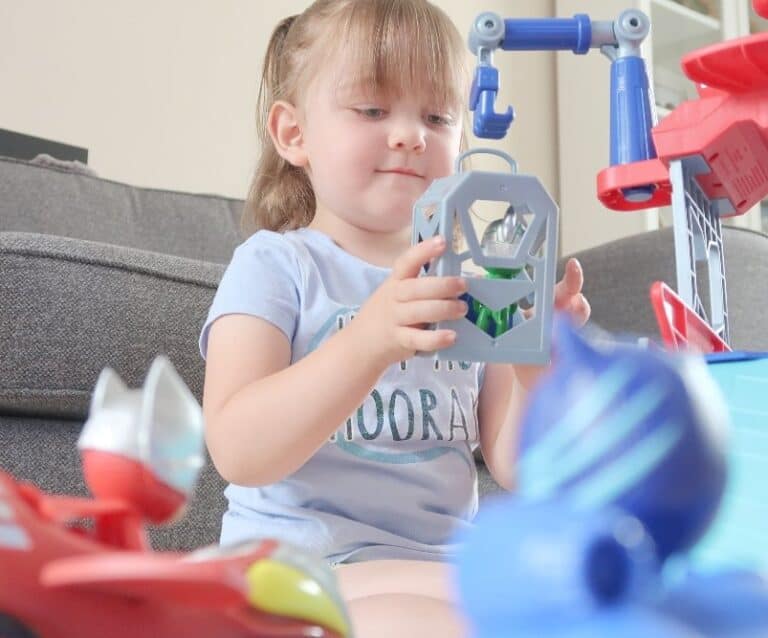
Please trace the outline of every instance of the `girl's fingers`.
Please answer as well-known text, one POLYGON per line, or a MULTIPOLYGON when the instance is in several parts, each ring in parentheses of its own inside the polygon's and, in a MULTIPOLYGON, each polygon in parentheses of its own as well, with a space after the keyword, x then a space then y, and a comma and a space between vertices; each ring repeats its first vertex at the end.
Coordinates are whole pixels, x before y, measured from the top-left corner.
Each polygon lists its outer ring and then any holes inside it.
POLYGON ((579 325, 584 325, 589 319, 591 312, 591 307, 584 295, 580 294, 571 299, 571 300, 568 310, 570 314, 579 325))
POLYGON ((401 347, 413 351, 429 352, 439 350, 450 346, 454 344, 456 340, 456 335, 455 331, 447 329, 435 330, 423 329, 404 326, 397 329, 397 339, 401 347))
POLYGON ((436 236, 412 246, 400 256, 394 263, 391 276, 395 279, 404 279, 418 276, 422 267, 433 259, 439 256, 445 250, 446 244, 445 238, 441 236, 436 236))
POLYGON ((464 301, 456 300, 420 300, 400 305, 397 311, 396 320, 400 326, 411 326, 458 319, 466 315, 468 307, 464 301))
POLYGON ((571 258, 566 264, 565 272, 563 278, 555 285, 555 307, 559 309, 563 309, 570 303, 570 299, 580 294, 583 287, 584 280, 582 268, 578 260, 571 258))
POLYGON ((460 277, 430 277, 408 278, 399 283, 395 296, 397 302, 408 302, 427 299, 442 299, 455 298, 467 291, 466 281, 460 277))

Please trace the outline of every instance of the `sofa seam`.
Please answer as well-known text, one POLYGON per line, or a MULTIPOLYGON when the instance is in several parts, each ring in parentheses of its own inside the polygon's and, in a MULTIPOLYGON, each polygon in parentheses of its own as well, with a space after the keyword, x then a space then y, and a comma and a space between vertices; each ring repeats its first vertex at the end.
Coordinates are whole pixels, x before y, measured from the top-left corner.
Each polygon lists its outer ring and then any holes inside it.
POLYGON ((40 388, 36 388, 22 387, 24 388, 14 387, 0 386, 0 399, 6 394, 13 392, 15 393, 24 392, 29 392, 30 394, 39 393, 51 393, 49 392, 61 393, 80 394, 87 395, 91 393, 93 389, 63 388, 48 388, 44 389, 40 388))
POLYGON ((730 230, 736 230, 742 232, 744 232, 768 239, 768 234, 764 233, 761 231, 750 228, 745 228, 745 227, 727 224, 723 223, 722 228, 727 228, 730 230))
POLYGON ((244 200, 237 198, 209 193, 197 193, 185 191, 164 189, 155 187, 137 186, 96 175, 91 175, 56 166, 42 165, 38 165, 24 160, 0 155, 0 161, 36 169, 54 171, 65 175, 113 184, 131 190, 137 190, 149 192, 181 195, 188 197, 214 199, 244 204, 244 200))
MULTIPOLYGON (((190 284, 211 289, 214 289, 219 285, 178 276, 173 276, 163 273, 159 273, 149 268, 140 266, 131 268, 120 264, 110 263, 104 260, 94 259, 89 259, 67 255, 55 256, 27 249, 23 250, 11 248, 4 248, 0 254, 10 255, 14 255, 22 257, 33 257, 50 260, 63 261, 88 265, 94 265, 119 271, 138 273, 147 276, 151 276, 178 283, 190 284)), ((215 262, 199 262, 206 263, 215 264, 215 262)))

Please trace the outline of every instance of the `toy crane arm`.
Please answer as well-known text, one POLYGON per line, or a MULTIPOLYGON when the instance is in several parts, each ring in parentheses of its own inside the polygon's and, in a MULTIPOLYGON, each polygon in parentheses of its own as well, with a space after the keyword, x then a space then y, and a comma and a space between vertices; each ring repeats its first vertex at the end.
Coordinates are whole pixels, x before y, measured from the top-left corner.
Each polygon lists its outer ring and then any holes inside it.
MULTIPOLYGON (((596 47, 611 59, 611 141, 610 164, 614 166, 654 159, 656 155, 651 133, 654 122, 648 77, 640 48, 650 29, 650 20, 639 10, 627 9, 615 21, 592 21, 586 14, 577 14, 573 18, 503 19, 495 13, 482 13, 474 20, 469 36, 469 47, 478 59, 470 96, 470 110, 474 111, 473 131, 479 137, 499 139, 504 137, 514 117, 514 111, 510 106, 505 113, 496 113, 494 107, 499 85, 498 71, 493 65, 493 53, 496 49, 511 50, 570 50, 577 54, 584 54, 596 47)), ((622 195, 629 201, 644 202, 652 198, 655 186, 648 184, 626 189, 622 195)))

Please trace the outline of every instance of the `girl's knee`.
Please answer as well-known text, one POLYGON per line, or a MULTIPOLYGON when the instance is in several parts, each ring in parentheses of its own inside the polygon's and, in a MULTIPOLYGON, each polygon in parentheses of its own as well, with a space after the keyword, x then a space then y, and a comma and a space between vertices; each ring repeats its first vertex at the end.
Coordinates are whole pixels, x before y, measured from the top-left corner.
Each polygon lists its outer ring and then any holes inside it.
POLYGON ((343 598, 348 601, 370 596, 390 594, 403 594, 427 597, 454 604, 456 600, 453 568, 450 564, 439 562, 407 560, 375 560, 349 564, 339 565, 335 571, 343 598))
POLYGON ((427 636, 440 636, 440 638, 466 638, 469 634, 467 623, 455 606, 449 602, 429 597, 410 594, 382 594, 355 599, 347 604, 352 624, 357 638, 391 638, 395 635, 399 638, 423 638, 427 636))

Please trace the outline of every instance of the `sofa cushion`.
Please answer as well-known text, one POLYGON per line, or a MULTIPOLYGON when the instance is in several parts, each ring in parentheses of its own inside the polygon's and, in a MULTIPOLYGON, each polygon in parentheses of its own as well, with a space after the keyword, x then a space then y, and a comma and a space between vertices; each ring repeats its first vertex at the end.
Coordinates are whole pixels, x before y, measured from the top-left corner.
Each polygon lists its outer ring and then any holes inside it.
MULTIPOLYGON (((575 254, 583 266, 585 278, 584 290, 592 306, 592 322, 614 334, 625 333, 661 339, 649 298, 650 285, 657 280, 664 281, 673 288, 677 289, 673 236, 671 228, 636 235, 601 245, 575 254)), ((728 307, 731 333, 731 342, 734 348, 758 351, 768 350, 768 332, 765 328, 762 316, 768 297, 768 236, 741 228, 723 227, 723 249, 725 257, 728 307)), ((704 303, 709 308, 705 267, 703 261, 697 270, 704 303)), ((562 264, 558 276, 562 274, 562 264)))
POLYGON ((101 369, 108 365, 117 371, 130 386, 140 386, 151 362, 158 353, 166 354, 199 400, 202 392, 204 365, 197 349, 197 337, 225 266, 118 246, 60 237, 25 233, 0 233, 0 358, 0 413, 84 419, 94 385, 101 369))
POLYGON ((18 160, 0 157, 0 230, 48 234, 119 245, 166 254, 221 263, 228 262, 234 247, 242 240, 239 222, 243 201, 218 196, 194 194, 132 186, 51 166, 41 166, 18 160))

